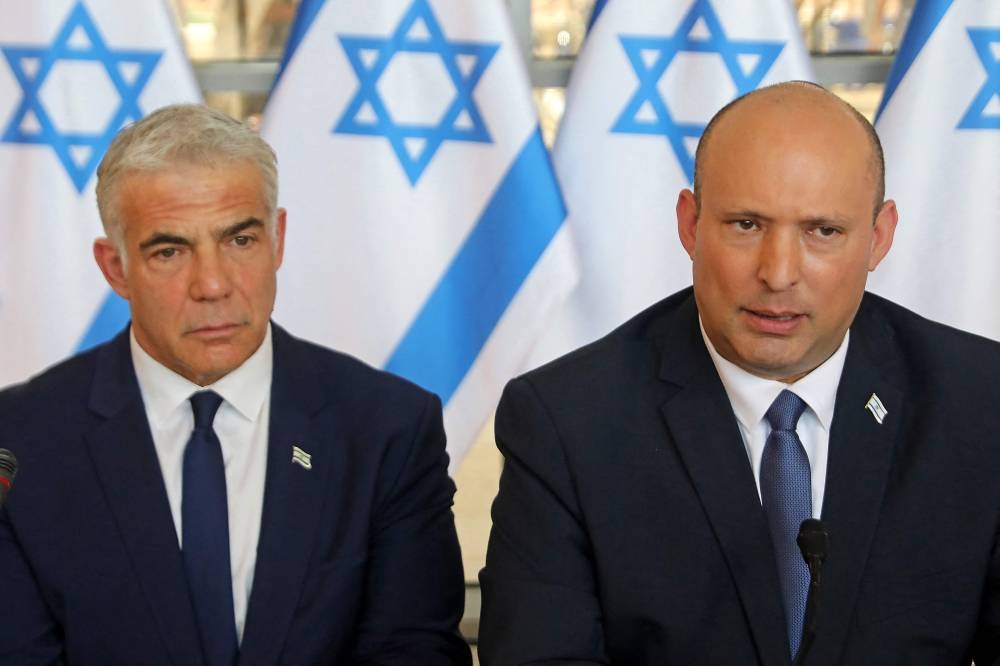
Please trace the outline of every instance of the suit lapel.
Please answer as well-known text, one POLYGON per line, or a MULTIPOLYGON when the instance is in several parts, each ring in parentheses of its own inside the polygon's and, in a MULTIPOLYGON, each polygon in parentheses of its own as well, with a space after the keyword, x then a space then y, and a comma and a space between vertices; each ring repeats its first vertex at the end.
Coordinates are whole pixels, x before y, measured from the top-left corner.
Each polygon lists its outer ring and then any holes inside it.
POLYGON ((161 473, 131 360, 128 333, 124 332, 100 351, 89 407, 106 420, 86 435, 88 448, 100 483, 132 563, 132 570, 139 583, 172 662, 178 664, 201 664, 202 657, 182 560, 161 473))
POLYGON ((765 664, 787 664, 790 659, 776 566, 768 530, 753 476, 736 420, 723 387, 700 334, 694 302, 692 297, 678 311, 677 335, 663 340, 660 377, 677 387, 677 391, 662 406, 662 413, 726 559, 754 638, 760 661, 765 664))
POLYGON ((823 570, 824 588, 819 632, 810 660, 818 663, 838 664, 840 651, 847 641, 861 580, 877 525, 894 451, 894 444, 903 412, 904 396, 898 364, 898 354, 890 329, 872 308, 868 296, 852 326, 848 354, 838 390, 829 448, 827 476, 822 519, 830 534, 829 553, 823 570), (887 410, 882 424, 865 406, 874 394, 887 410))
POLYGON ((313 418, 325 405, 325 394, 318 374, 304 353, 303 345, 272 323, 274 346, 274 364, 272 385, 266 483, 254 578, 240 654, 240 664, 278 663, 307 571, 322 506, 323 493, 334 456, 324 454, 330 447, 331 433, 313 433, 313 418), (292 462, 294 446, 311 455, 311 470, 292 462))

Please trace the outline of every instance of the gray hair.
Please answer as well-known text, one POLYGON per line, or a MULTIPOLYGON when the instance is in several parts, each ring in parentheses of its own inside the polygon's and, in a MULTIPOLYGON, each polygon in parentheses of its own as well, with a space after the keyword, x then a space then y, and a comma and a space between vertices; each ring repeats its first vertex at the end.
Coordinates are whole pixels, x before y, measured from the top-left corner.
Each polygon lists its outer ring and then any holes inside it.
POLYGON ((263 194, 268 212, 267 227, 271 234, 276 233, 275 214, 277 207, 277 160, 273 149, 251 128, 221 112, 199 104, 183 104, 164 107, 121 130, 110 145, 98 168, 96 191, 98 208, 105 232, 125 258, 124 232, 117 192, 123 177, 136 172, 153 172, 166 170, 180 163, 214 167, 230 162, 248 161, 258 166, 263 182, 263 194))

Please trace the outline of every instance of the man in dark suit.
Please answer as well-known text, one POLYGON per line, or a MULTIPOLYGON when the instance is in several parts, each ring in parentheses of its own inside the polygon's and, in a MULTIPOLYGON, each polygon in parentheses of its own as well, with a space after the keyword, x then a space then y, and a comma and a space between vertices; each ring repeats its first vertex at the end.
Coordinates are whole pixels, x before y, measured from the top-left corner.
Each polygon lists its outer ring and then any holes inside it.
POLYGON ((276 167, 273 151, 248 127, 206 107, 182 106, 163 109, 119 133, 99 168, 98 200, 108 237, 95 241, 94 254, 111 287, 130 303, 132 325, 110 343, 81 354, 0 395, 0 443, 20 459, 20 474, 0 518, 0 663, 5 664, 397 664, 469 664, 471 654, 457 630, 464 598, 461 564, 451 509, 454 487, 448 475, 439 400, 415 386, 344 355, 295 339, 270 321, 284 239, 286 211, 276 207, 276 167))
POLYGON ((501 400, 495 431, 505 458, 483 580, 480 655, 483 664, 790 664, 857 665, 998 663, 1000 652, 1000 445, 1000 345, 935 323, 864 291, 866 278, 890 249, 896 221, 895 205, 884 201, 882 152, 872 127, 851 108, 817 86, 793 82, 751 93, 718 113, 698 146, 695 190, 681 192, 676 210, 680 239, 693 261, 693 285, 648 309, 603 339, 511 382, 501 400), (829 534, 816 608, 806 613, 810 574, 795 542, 801 521, 818 517, 829 534))

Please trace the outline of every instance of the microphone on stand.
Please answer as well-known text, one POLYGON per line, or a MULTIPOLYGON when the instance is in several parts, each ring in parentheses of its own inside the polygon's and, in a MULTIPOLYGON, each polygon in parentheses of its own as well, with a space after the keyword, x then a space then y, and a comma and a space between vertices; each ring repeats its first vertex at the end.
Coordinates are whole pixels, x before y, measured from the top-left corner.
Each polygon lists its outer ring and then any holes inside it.
POLYGON ((827 556, 829 544, 829 534, 820 520, 809 518, 802 522, 797 539, 798 546, 809 569, 810 581, 805 614, 802 641, 793 666, 801 666, 815 638, 818 625, 822 585, 822 566, 827 556))
POLYGON ((16 476, 18 465, 16 458, 9 450, 0 448, 0 507, 2 507, 7 495, 12 487, 14 478, 16 476))

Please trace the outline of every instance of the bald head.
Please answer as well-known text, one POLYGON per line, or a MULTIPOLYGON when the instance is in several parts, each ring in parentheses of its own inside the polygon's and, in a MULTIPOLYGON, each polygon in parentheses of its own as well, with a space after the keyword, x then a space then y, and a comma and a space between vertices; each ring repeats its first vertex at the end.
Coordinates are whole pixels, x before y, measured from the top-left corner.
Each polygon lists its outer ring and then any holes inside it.
POLYGON ((885 174, 883 150, 875 129, 858 111, 835 95, 815 84, 801 81, 793 81, 778 84, 756 90, 731 102, 720 110, 709 122, 700 139, 695 156, 694 197, 699 209, 707 170, 706 165, 712 158, 713 138, 720 128, 741 132, 752 132, 768 124, 782 126, 789 132, 823 134, 836 130, 849 139, 851 147, 863 152, 863 161, 874 190, 873 217, 878 211, 885 197, 885 174))

